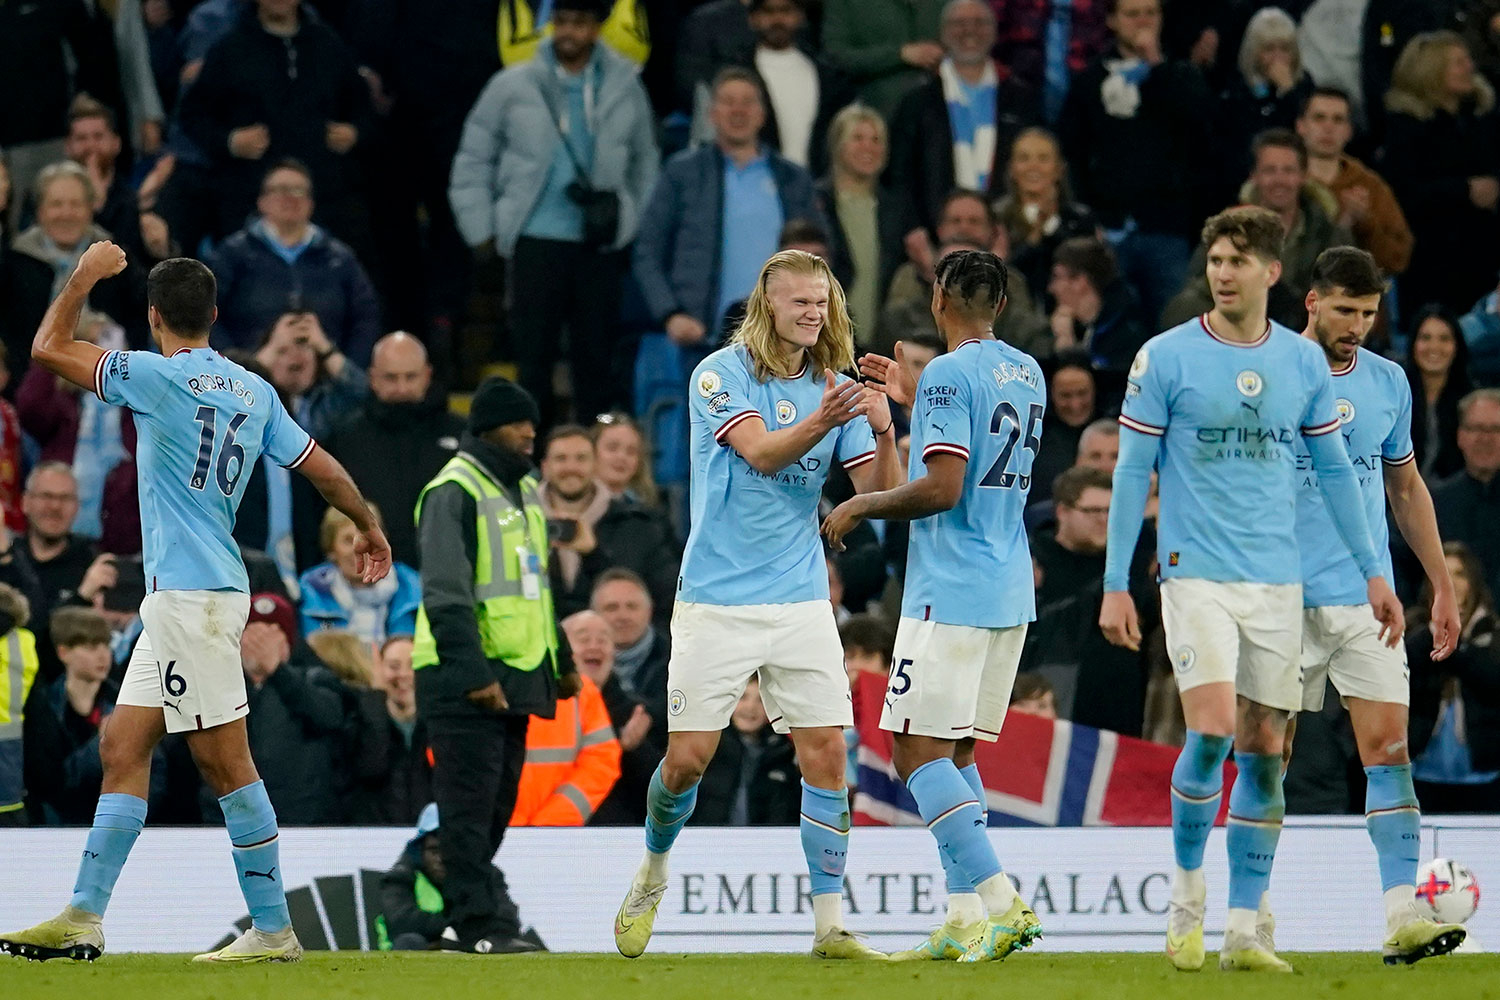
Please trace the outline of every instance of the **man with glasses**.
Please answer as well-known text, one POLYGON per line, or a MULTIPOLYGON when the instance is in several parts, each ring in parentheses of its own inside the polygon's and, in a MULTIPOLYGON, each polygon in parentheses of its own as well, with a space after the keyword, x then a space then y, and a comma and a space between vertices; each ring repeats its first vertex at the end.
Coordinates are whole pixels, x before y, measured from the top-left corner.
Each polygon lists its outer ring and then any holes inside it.
POLYGON ((22 500, 22 510, 28 520, 25 554, 34 566, 41 588, 43 606, 32 610, 32 621, 47 622, 54 608, 74 602, 91 603, 95 595, 117 583, 111 556, 98 554, 94 542, 71 531, 80 507, 77 483, 71 468, 65 463, 53 461, 38 464, 28 476, 22 500))
POLYGON ((234 347, 253 350, 286 312, 315 315, 330 344, 319 346, 321 361, 336 349, 362 369, 370 366, 372 348, 380 332, 380 304, 373 285, 352 249, 312 222, 315 206, 312 176, 307 166, 296 160, 281 160, 265 173, 257 203, 258 217, 225 240, 207 260, 218 282, 220 311, 211 342, 219 350, 234 347))
POLYGON ((1441 535, 1446 540, 1464 542, 1484 565, 1491 593, 1500 592, 1500 531, 1495 530, 1500 518, 1500 428, 1500 388, 1484 388, 1469 393, 1459 403, 1460 420, 1457 439, 1465 464, 1464 470, 1433 487, 1432 494, 1441 535))

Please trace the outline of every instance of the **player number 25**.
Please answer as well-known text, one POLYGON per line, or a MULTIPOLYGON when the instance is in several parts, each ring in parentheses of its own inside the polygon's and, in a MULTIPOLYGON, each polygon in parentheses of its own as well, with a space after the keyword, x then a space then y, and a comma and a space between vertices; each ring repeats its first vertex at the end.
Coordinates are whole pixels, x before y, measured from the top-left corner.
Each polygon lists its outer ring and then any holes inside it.
MULTIPOLYGON (((244 470, 245 454, 243 449, 236 441, 236 436, 249 414, 241 412, 235 415, 228 424, 215 469, 216 484, 223 495, 231 497, 244 470)), ((200 443, 195 468, 190 481, 191 489, 202 491, 206 486, 214 449, 219 411, 205 404, 197 409, 195 419, 200 425, 200 443)))
POLYGON ((903 695, 910 689, 912 681, 906 670, 914 661, 908 658, 897 662, 893 669, 893 674, 889 690, 890 694, 897 696, 903 695))
MULTIPOLYGON (((1023 430, 1021 417, 1013 403, 1006 401, 1000 403, 993 412, 990 424, 990 434, 999 435, 1008 423, 1009 429, 998 458, 978 484, 983 487, 1010 488, 1019 485, 1022 490, 1029 489, 1031 478, 1029 474, 1020 474, 1007 471, 1018 442, 1022 439, 1023 430)), ((1034 403, 1029 405, 1029 411, 1024 428, 1024 447, 1031 452, 1034 461, 1040 447, 1040 440, 1037 434, 1037 428, 1044 414, 1044 406, 1034 403)))

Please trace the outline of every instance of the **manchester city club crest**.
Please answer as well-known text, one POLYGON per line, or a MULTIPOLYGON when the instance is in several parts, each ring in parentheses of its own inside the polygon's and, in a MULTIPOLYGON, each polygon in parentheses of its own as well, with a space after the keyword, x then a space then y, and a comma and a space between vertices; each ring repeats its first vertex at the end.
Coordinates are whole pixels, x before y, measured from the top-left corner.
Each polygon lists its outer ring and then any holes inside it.
POLYGON ((669 713, 674 716, 680 715, 685 708, 686 704, 686 699, 684 693, 680 690, 675 689, 670 692, 669 699, 669 713))
POLYGON ((1343 398, 1339 398, 1336 402, 1336 410, 1340 423, 1346 425, 1352 422, 1356 414, 1356 410, 1353 404, 1350 400, 1343 398))
POLYGON ((709 398, 719 391, 722 383, 721 376, 715 370, 705 370, 698 380, 697 390, 702 398, 709 398))
POLYGON ((1143 346, 1136 355, 1129 370, 1129 378, 1139 378, 1145 374, 1148 368, 1148 350, 1143 346))
POLYGON ((778 401, 776 405, 776 419, 779 425, 787 425, 795 421, 797 414, 797 410, 795 405, 791 401, 783 399, 778 401))
POLYGON ((1196 661, 1196 654, 1191 646, 1180 646, 1175 651, 1173 655, 1175 669, 1180 674, 1186 674, 1192 669, 1196 661))
POLYGON ((1236 378, 1236 385, 1238 390, 1242 395, 1252 398, 1259 396, 1263 390, 1264 384, 1261 376, 1253 370, 1246 370, 1239 373, 1236 378))

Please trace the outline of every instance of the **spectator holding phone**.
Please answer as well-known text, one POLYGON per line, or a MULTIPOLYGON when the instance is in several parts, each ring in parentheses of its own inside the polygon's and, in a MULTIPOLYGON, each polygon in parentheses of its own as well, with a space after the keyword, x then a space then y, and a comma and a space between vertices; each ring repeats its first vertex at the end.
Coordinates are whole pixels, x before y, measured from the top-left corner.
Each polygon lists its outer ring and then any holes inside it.
POLYGON ((316 439, 325 437, 339 417, 360 405, 369 390, 367 374, 330 341, 317 314, 296 309, 281 314, 267 332, 253 359, 269 372, 269 380, 281 395, 285 406, 300 426, 316 439))
POLYGON ((595 580, 609 568, 627 567, 647 580, 653 602, 659 607, 671 607, 681 553, 666 516, 623 497, 615 497, 607 486, 596 478, 597 463, 590 433, 579 425, 563 425, 550 432, 542 449, 540 499, 548 520, 548 532, 553 554, 549 567, 553 597, 559 619, 588 608, 595 580))

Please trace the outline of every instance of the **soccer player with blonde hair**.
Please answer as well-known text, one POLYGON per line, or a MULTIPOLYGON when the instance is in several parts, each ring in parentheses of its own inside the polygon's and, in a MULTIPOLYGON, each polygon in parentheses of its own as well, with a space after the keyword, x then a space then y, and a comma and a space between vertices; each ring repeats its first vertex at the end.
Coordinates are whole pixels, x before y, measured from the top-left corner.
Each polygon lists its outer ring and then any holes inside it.
POLYGON ((815 928, 813 955, 820 958, 883 958, 843 928, 842 886, 850 823, 843 730, 852 724, 852 706, 818 533, 817 508, 832 462, 842 463, 859 492, 892 488, 903 481, 886 396, 837 373, 853 367, 853 338, 843 291, 822 257, 787 249, 767 260, 749 300, 746 317, 729 345, 711 354, 695 369, 689 391, 692 430, 691 523, 672 622, 672 653, 668 676, 669 748, 648 789, 647 852, 615 920, 616 948, 628 958, 644 953, 668 878, 668 852, 695 807, 698 783, 750 678, 759 675, 761 696, 773 727, 793 739, 803 776, 801 838, 809 869, 815 928))

